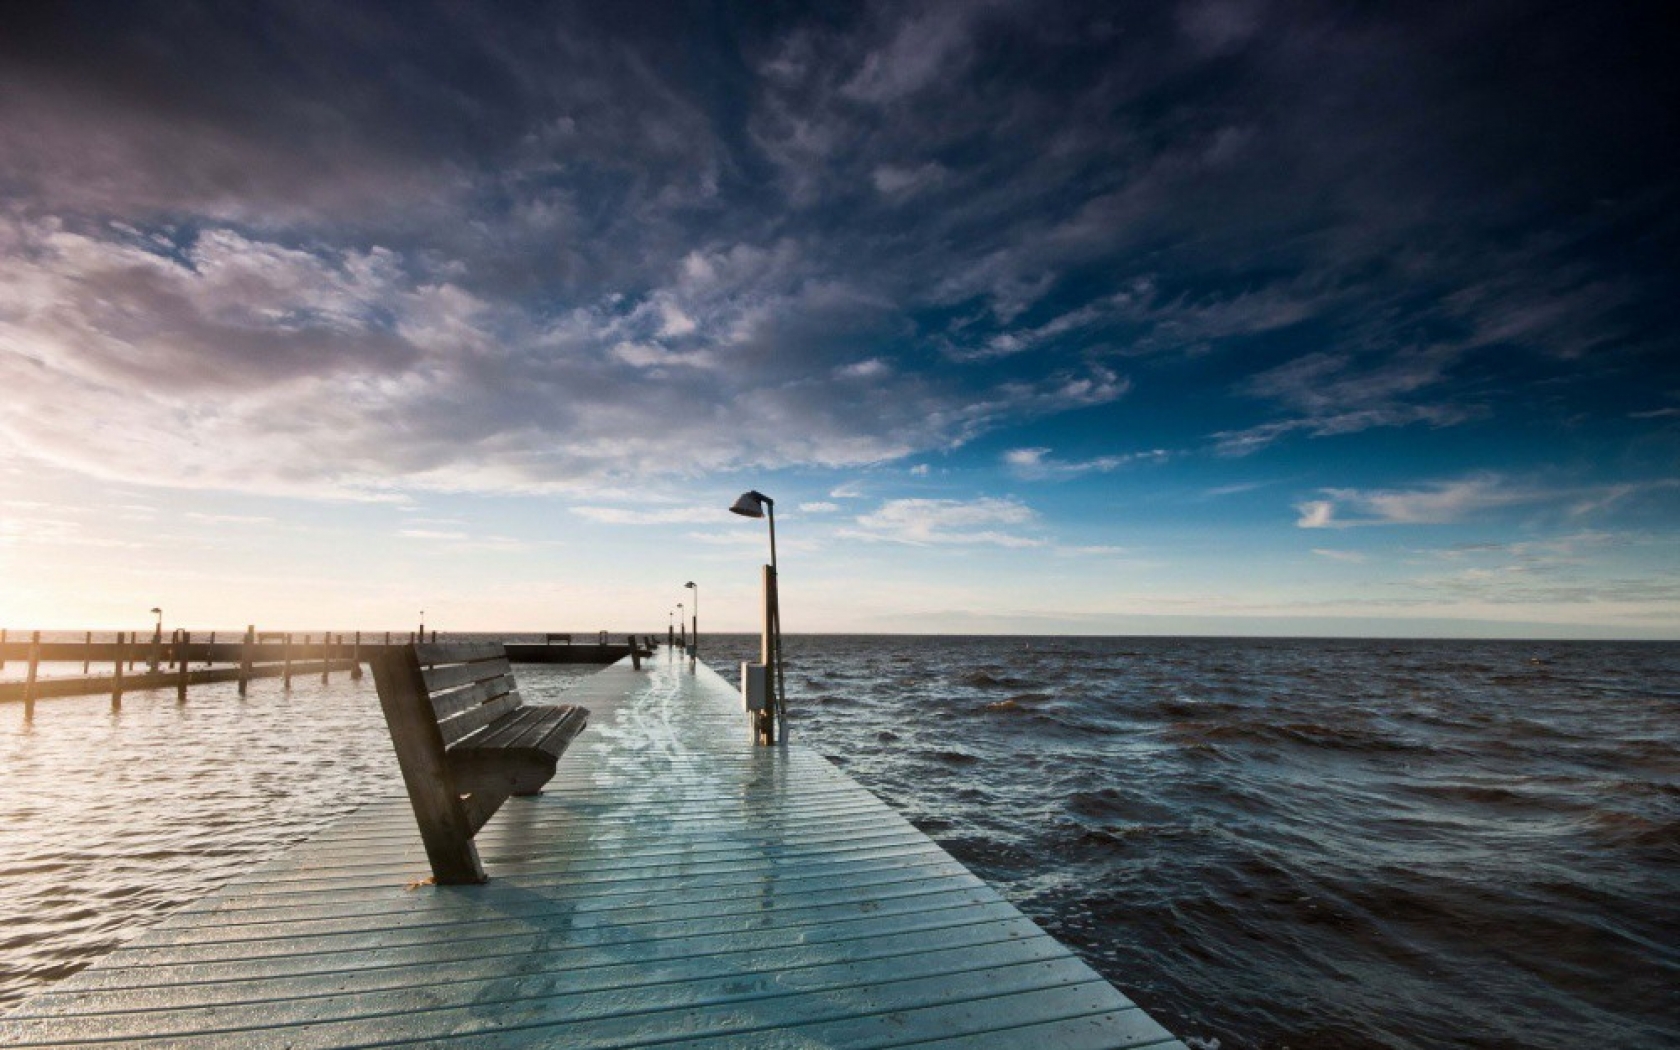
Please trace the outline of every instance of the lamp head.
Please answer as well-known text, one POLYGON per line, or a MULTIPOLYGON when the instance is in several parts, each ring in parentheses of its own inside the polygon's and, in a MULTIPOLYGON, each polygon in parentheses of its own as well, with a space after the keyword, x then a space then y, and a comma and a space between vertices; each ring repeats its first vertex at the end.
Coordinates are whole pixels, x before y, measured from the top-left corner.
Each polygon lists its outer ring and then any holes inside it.
POLYGON ((773 505, 774 500, 755 490, 751 490, 741 495, 729 509, 733 513, 752 518, 761 518, 765 516, 765 508, 773 505))
POLYGON ((684 586, 688 589, 697 589, 696 584, 692 581, 688 581, 684 586))
POLYGON ((154 607, 149 610, 151 613, 161 615, 162 613, 162 608, 154 607))

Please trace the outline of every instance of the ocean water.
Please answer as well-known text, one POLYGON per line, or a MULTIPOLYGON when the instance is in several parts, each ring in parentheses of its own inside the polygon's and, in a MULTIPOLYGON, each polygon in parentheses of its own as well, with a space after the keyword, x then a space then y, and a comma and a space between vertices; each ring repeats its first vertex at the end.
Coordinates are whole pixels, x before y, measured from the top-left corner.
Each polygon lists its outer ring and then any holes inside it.
MULTIPOLYGON (((792 731, 894 805, 1192 1045, 1207 1048, 1680 1047, 1680 644, 1520 642, 793 636, 786 641, 792 731)), ((130 694, 116 714, 104 698, 42 700, 28 724, 17 705, 0 706, 0 1008, 81 967, 152 922, 333 819, 366 787, 396 778, 371 681, 299 681, 290 694, 264 679, 241 701, 232 685, 195 687, 184 706, 169 692, 130 694)), ((705 637, 701 656, 727 675, 757 652, 755 638, 705 637)), ((581 668, 521 667, 523 690, 534 699, 559 696, 581 668)))

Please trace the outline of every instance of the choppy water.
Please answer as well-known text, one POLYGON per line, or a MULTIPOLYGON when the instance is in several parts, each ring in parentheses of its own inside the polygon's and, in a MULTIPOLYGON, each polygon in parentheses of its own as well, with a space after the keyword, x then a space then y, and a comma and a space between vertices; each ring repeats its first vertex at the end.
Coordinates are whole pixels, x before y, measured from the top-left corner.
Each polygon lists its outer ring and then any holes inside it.
MULTIPOLYGON (((787 640, 794 732, 882 795, 1193 1045, 1231 1047, 1680 1047, 1680 645, 1604 643, 805 637, 787 640)), ((231 686, 196 688, 183 708, 170 693, 132 694, 116 716, 102 699, 43 701, 27 727, 17 707, 0 708, 0 1006, 68 972, 343 810, 361 786, 396 777, 370 683, 301 684, 288 698, 269 680, 240 702, 231 686)), ((708 638, 701 656, 726 673, 757 648, 748 638, 708 638)), ((568 668, 522 668, 527 694, 552 695, 566 686, 568 668)))

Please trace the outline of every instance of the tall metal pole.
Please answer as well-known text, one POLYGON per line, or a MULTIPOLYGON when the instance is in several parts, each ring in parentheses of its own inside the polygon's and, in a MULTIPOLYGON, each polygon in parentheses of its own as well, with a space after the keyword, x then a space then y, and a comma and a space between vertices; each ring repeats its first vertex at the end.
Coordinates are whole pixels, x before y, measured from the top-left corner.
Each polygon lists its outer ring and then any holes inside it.
POLYGON ((766 499, 771 555, 771 575, 773 587, 773 636, 777 683, 775 702, 775 714, 777 725, 777 741, 786 744, 785 701, 785 680, 779 604, 779 574, 777 565, 774 520, 774 502, 766 499))

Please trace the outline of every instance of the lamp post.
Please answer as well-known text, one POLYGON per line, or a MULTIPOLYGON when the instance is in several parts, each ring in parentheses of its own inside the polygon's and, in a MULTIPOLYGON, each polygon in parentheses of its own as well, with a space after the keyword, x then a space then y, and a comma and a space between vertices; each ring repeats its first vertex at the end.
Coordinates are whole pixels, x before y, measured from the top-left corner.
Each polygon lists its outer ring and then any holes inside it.
POLYGON ((685 606, 680 601, 677 605, 677 613, 676 620, 679 633, 678 637, 679 647, 683 649, 687 648, 687 634, 685 614, 685 606))
POLYGON ((675 610, 668 610, 668 624, 667 647, 672 647, 675 643, 675 628, 674 624, 675 610))
POLYGON ((160 607, 153 607, 149 611, 157 616, 150 665, 150 669, 154 674, 158 671, 160 662, 162 637, 161 633, 163 612, 160 607))
POLYGON ((697 659, 698 651, 698 588, 695 582, 689 580, 684 587, 693 591, 693 604, 691 612, 692 622, 692 633, 690 656, 697 659))
POLYGON ((785 706, 785 682, 779 613, 779 582, 775 539, 773 499, 756 490, 749 490, 741 495, 729 509, 732 513, 751 518, 767 517, 771 559, 768 581, 768 625, 771 661, 775 667, 776 685, 773 706, 776 725, 776 739, 786 743, 785 706))

